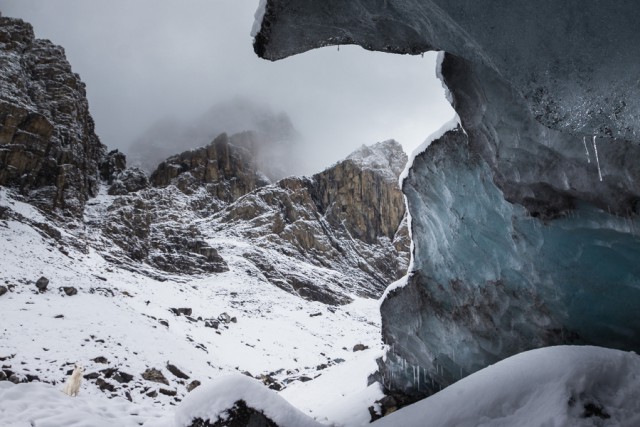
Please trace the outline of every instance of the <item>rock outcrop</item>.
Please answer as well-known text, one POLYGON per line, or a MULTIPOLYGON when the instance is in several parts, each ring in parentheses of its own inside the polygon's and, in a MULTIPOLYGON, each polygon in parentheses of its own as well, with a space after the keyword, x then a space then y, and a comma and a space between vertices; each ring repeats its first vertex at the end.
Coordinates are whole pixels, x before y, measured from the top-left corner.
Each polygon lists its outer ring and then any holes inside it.
POLYGON ((271 185, 257 168, 249 151, 234 144, 235 138, 222 134, 209 145, 174 156, 161 163, 147 182, 139 169, 119 170, 117 153, 110 153, 111 183, 108 194, 120 195, 107 204, 91 203, 86 218, 91 225, 99 226, 104 236, 116 246, 107 250, 110 258, 138 270, 141 262, 166 272, 178 274, 196 274, 226 271, 223 252, 244 258, 268 282, 303 298, 333 305, 348 303, 354 294, 378 298, 388 283, 405 275, 408 265, 410 244, 403 197, 396 183, 407 157, 397 142, 389 141, 361 148, 343 161, 311 177, 290 177, 271 185))
POLYGON ((403 194, 397 190, 397 181, 407 162, 407 156, 398 142, 391 140, 370 146, 364 146, 352 154, 345 160, 313 176, 314 184, 313 195, 319 209, 334 229, 344 226, 353 237, 370 244, 375 244, 381 236, 393 240, 405 213, 403 194))
POLYGON ((191 200, 173 187, 169 189, 150 188, 115 198, 112 203, 101 212, 96 213, 95 225, 100 226, 105 237, 109 238, 122 252, 111 252, 110 259, 121 263, 125 262, 134 265, 141 262, 145 262, 162 271, 178 274, 216 273, 228 270, 227 264, 213 247, 207 243, 201 231, 192 221, 195 217, 188 212, 194 209, 190 206, 191 200))
POLYGON ((0 185, 16 187, 31 201, 48 210, 57 209, 66 214, 80 215, 87 199, 97 193, 99 178, 99 165, 105 155, 105 149, 94 132, 94 123, 88 109, 85 86, 66 60, 64 50, 47 40, 36 39, 31 25, 17 19, 0 17, 0 185))
POLYGON ((640 303, 638 287, 640 248, 640 173, 637 160, 640 156, 640 92, 635 71, 639 69, 640 43, 632 18, 640 11, 637 3, 557 2, 474 3, 456 0, 369 1, 357 2, 294 0, 268 0, 258 14, 262 21, 254 44, 257 54, 273 60, 325 45, 355 43, 372 50, 414 54, 429 50, 444 50, 437 69, 460 121, 416 158, 403 186, 412 220, 413 270, 406 286, 391 290, 382 306, 383 338, 391 347, 382 365, 380 378, 391 393, 403 393, 416 400, 492 363, 530 348, 567 343, 589 344, 640 351, 640 325, 635 309, 640 303))
POLYGON ((397 179, 407 158, 399 143, 391 140, 360 149, 343 161, 311 177, 287 178, 249 193, 214 216, 211 225, 213 232, 249 240, 255 244, 242 255, 252 261, 270 282, 290 292, 300 294, 303 298, 334 304, 349 302, 343 295, 356 293, 370 297, 378 297, 389 283, 398 279, 406 273, 409 259, 409 241, 403 196, 397 186, 397 179), (315 277, 308 271, 297 271, 287 262, 279 261, 280 257, 270 252, 274 249, 287 259, 298 259, 321 269, 330 269, 342 272, 341 276, 326 275, 322 278, 315 277))
POLYGON ((200 117, 182 122, 178 120, 165 119, 152 126, 129 146, 127 154, 130 164, 137 166, 150 173, 163 161, 176 153, 202 146, 208 145, 212 139, 224 132, 228 134, 234 145, 247 149, 258 168, 272 181, 299 173, 298 163, 302 154, 298 146, 300 136, 289 118, 284 112, 276 113, 267 106, 259 104, 254 100, 236 98, 231 100, 218 103, 213 106, 200 117))
POLYGON ((255 409, 248 406, 244 400, 239 400, 230 408, 226 411, 224 419, 219 419, 214 422, 210 420, 204 420, 201 418, 195 418, 188 427, 240 427, 244 426, 263 427, 278 427, 278 425, 269 418, 261 411, 255 409))
POLYGON ((186 194, 191 194, 201 187, 205 187, 212 197, 227 203, 231 202, 257 188, 266 185, 269 181, 262 173, 258 172, 250 152, 234 143, 234 137, 229 138, 224 132, 207 146, 193 149, 171 157, 161 163, 151 176, 150 181, 156 187, 165 187, 170 184, 174 185, 186 194))

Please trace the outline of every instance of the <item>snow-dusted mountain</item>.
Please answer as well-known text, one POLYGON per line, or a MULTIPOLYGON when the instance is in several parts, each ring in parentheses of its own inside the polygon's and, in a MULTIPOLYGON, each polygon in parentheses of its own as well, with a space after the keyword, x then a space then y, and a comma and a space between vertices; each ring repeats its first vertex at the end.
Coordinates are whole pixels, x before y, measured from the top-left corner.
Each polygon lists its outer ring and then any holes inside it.
MULTIPOLYGON (((28 23, 0 17, 0 246, 0 424, 8 426, 124 426, 189 427, 222 426, 364 426, 438 426, 515 425, 636 426, 640 421, 640 360, 635 353, 588 346, 559 346, 508 356, 540 339, 539 328, 549 333, 541 344, 585 339, 548 321, 560 299, 550 286, 558 270, 574 281, 576 266, 592 261, 598 274, 575 287, 590 296, 594 291, 589 281, 616 278, 635 290, 637 241, 631 218, 602 219, 603 212, 562 204, 563 198, 547 201, 548 188, 514 208, 503 195, 524 183, 504 172, 524 170, 529 159, 482 152, 480 137, 498 137, 523 120, 521 105, 496 110, 496 104, 470 108, 465 103, 511 93, 491 79, 469 79, 472 85, 451 93, 461 111, 490 112, 478 122, 461 113, 462 128, 451 129, 415 157, 403 183, 412 216, 409 222, 396 182, 406 158, 397 143, 388 141, 358 150, 348 158, 311 177, 291 177, 271 183, 243 138, 221 135, 210 144, 167 158, 149 178, 139 169, 127 168, 123 154, 107 151, 94 134, 81 81, 71 70, 60 47, 35 39, 28 23), (565 257, 565 230, 576 231, 582 254, 593 246, 614 248, 629 258, 609 256, 565 257), (78 363, 84 366, 79 398, 63 394, 61 385, 78 363), (547 277, 546 283, 522 290, 508 287, 528 277, 547 277), (413 275, 402 277, 408 266, 409 225, 413 234, 413 275), (504 280, 473 281, 508 266, 504 280), (428 394, 433 396, 402 409, 410 400, 428 394), (573 263, 556 270, 553 263, 569 259, 573 263), (396 278, 385 294, 381 317, 379 295, 396 278), (499 355, 505 359, 484 368, 499 355), (507 257, 503 251, 517 242, 507 257)), ((584 336, 635 343, 636 312, 622 309, 602 321, 616 330, 589 329, 595 316, 585 316, 584 336)), ((634 292, 605 295, 603 313, 633 305, 634 292)), ((441 62, 443 79, 464 77, 467 64, 451 57, 441 62)), ((304 8, 269 8, 261 3, 271 23, 276 12, 306 13, 304 8)), ((593 299, 575 298, 569 308, 580 313, 593 299)), ((263 55, 268 34, 259 33, 257 48, 263 55)), ((527 155, 558 152, 537 145, 527 155)), ((540 129, 530 123, 524 133, 540 129)), ((575 194, 574 187, 558 194, 575 194)), ((547 162, 554 169, 564 163, 547 162)))
POLYGON ((96 195, 99 179, 99 166, 107 150, 100 142, 94 131, 94 121, 89 113, 84 84, 77 74, 73 73, 62 48, 46 40, 35 39, 32 26, 22 21, 0 16, 0 185, 8 185, 20 188, 32 202, 49 209, 56 208, 62 209, 69 215, 80 215, 87 199, 96 195))
POLYGON ((345 416, 366 422, 370 416, 367 407, 383 396, 378 385, 367 386, 367 377, 376 369, 374 358, 380 355, 378 300, 386 285, 404 275, 410 257, 403 198, 396 183, 406 156, 395 140, 361 148, 349 158, 311 177, 291 177, 271 183, 243 136, 222 134, 208 145, 166 158, 150 177, 137 168, 127 168, 125 156, 116 151, 108 152, 90 129, 65 142, 66 129, 83 129, 82 123, 90 123, 83 86, 58 47, 35 39, 29 24, 2 17, 3 65, 15 71, 0 92, 2 186, 0 190, 0 305, 3 316, 0 345, 0 379, 9 383, 42 382, 59 388, 75 362, 84 365, 82 394, 91 398, 127 399, 152 426, 164 406, 177 404, 198 385, 228 372, 239 372, 277 391, 293 390, 331 370, 358 379, 355 385, 326 382, 320 389, 334 397, 299 404, 309 412, 349 394, 367 403, 333 415, 330 410, 316 416, 335 423, 345 416), (45 79, 57 79, 52 73, 41 75, 29 68, 32 62, 68 72, 62 90, 45 79), (43 167, 59 161, 58 174, 42 175, 43 167), (37 118, 51 132, 37 133, 32 118, 37 118), (43 189, 51 189, 52 200, 41 198, 43 189), (60 119, 59 111, 70 111, 60 119), (24 103, 14 92, 24 95, 24 103))

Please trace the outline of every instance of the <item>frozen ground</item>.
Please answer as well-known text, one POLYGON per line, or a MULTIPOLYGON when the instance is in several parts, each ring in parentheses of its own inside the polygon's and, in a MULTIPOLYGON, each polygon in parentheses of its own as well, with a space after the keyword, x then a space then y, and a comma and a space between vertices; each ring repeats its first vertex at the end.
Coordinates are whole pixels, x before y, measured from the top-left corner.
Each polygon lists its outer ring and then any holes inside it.
MULTIPOLYGON (((9 290, 0 297, 0 366, 20 378, 37 377, 41 382, 16 384, 0 380, 0 425, 10 427, 148 426, 163 427, 185 427, 192 415, 215 417, 236 400, 243 399, 286 427, 316 426, 355 427, 369 424, 369 409, 382 394, 379 384, 367 385, 367 376, 376 369, 375 358, 381 355, 378 301, 354 297, 354 303, 337 307, 306 301, 268 284, 241 255, 243 242, 216 242, 231 269, 224 273, 189 277, 131 272, 108 262, 89 245, 78 242, 78 234, 94 240, 89 229, 58 229, 29 205, 18 202, 5 190, 0 188, 0 284, 9 290), (84 381, 77 399, 62 394, 62 383, 76 361, 84 365, 91 378, 84 381), (141 375, 150 367, 162 372, 166 383, 152 382, 141 375), (237 321, 220 322, 217 329, 205 326, 205 319, 216 320, 223 312, 237 321), (42 275, 50 279, 47 292, 39 293, 34 283, 42 275), (75 286, 79 294, 67 297, 60 287, 75 286), (191 316, 173 314, 171 308, 191 308, 191 316), (204 383, 190 393, 187 389, 194 379, 204 383), (354 344, 364 344, 370 349, 352 352, 354 344), (168 363, 178 368, 183 378, 168 369, 168 363), (265 384, 285 387, 281 391, 269 390, 265 384)), ((640 426, 640 358, 635 354, 593 347, 554 347, 520 354, 475 373, 433 396, 374 422, 372 426, 640 426)))
MULTIPOLYGON (((594 347, 575 347, 563 346, 531 351, 514 356, 474 374, 431 397, 396 412, 370 425, 377 427, 445 426, 449 427, 502 426, 536 427, 541 426, 611 426, 634 427, 640 424, 640 358, 635 354, 594 347)), ((255 380, 239 374, 222 376, 195 390, 174 410, 159 411, 147 406, 133 404, 121 398, 108 399, 89 395, 70 398, 48 384, 32 383, 14 385, 6 381, 0 383, 0 416, 5 426, 74 427, 129 426, 140 425, 160 427, 186 427, 195 416, 214 420, 236 401, 242 399, 277 422, 280 427, 318 427, 324 425, 341 426, 365 426, 347 415, 362 402, 346 397, 349 408, 335 406, 334 415, 342 411, 342 420, 348 424, 321 422, 304 413, 286 400, 287 396, 265 388, 255 380)), ((324 399, 321 394, 310 392, 309 399, 324 399)), ((354 380, 350 375, 341 381, 354 380)))
MULTIPOLYGON (((343 384, 324 383, 321 399, 312 399, 303 405, 306 412, 342 425, 339 416, 320 413, 323 404, 363 390, 369 401, 357 415, 348 414, 349 418, 368 419, 367 407, 382 395, 378 388, 367 390, 366 377, 376 369, 373 360, 381 353, 378 304, 376 300, 353 297, 354 303, 337 307, 306 301, 265 282, 250 264, 233 251, 242 245, 240 241, 221 252, 231 269, 226 273, 185 277, 157 273, 158 280, 142 274, 121 269, 108 262, 89 245, 76 247, 59 243, 76 238, 60 228, 60 239, 50 239, 41 224, 56 228, 31 206, 14 200, 6 189, 0 189, 0 206, 22 215, 21 220, 7 219, 0 221, 0 261, 0 285, 9 286, 9 291, 0 298, 0 363, 21 378, 31 375, 56 386, 23 385, 28 394, 55 395, 56 408, 67 396, 56 393, 75 362, 85 365, 85 374, 100 374, 100 380, 114 386, 114 390, 100 390, 95 380, 84 381, 81 390, 82 412, 106 413, 110 411, 145 414, 152 418, 168 411, 187 394, 187 386, 194 380, 205 382, 231 372, 241 372, 271 383, 276 382, 295 398, 312 392, 307 385, 317 381, 334 368, 355 365, 356 381, 343 384), (161 370, 168 384, 145 380, 142 375, 149 367, 161 370), (216 320, 223 312, 236 321, 220 322, 217 329, 205 326, 205 319, 216 320), (38 293, 35 282, 41 275, 51 280, 45 293, 38 293), (168 363, 180 369, 189 379, 180 379, 166 369, 168 363), (78 295, 67 296, 59 287, 72 286, 78 289, 78 295), (191 316, 173 314, 170 308, 190 308, 191 316), (355 344, 365 344, 370 350, 353 352, 355 344), (128 382, 122 382, 118 372, 133 376, 128 382), (109 403, 107 397, 116 397, 120 404, 109 403)), ((29 410, 22 412, 12 406, 0 404, 0 419, 18 423, 29 410)), ((2 402, 9 402, 6 389, 2 402)))

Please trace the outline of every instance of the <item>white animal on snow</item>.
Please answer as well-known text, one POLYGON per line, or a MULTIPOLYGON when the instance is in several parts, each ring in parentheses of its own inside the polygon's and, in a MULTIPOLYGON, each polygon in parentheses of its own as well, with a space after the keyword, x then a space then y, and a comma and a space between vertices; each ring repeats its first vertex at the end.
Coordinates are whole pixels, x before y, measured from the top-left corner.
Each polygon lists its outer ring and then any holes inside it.
POLYGON ((79 364, 75 364, 73 373, 71 375, 67 380, 64 385, 63 392, 68 395, 74 397, 78 395, 79 390, 81 383, 82 378, 82 374, 84 370, 83 366, 79 364))

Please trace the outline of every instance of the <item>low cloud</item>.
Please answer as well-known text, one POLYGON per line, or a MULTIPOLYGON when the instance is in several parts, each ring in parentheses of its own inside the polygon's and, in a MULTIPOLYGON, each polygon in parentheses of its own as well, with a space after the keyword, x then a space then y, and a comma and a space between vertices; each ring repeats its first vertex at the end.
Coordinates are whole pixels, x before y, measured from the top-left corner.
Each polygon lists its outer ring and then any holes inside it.
POLYGON ((257 1, 239 0, 191 0, 187 2, 164 0, 95 0, 0 0, 0 8, 4 15, 22 18, 33 24, 37 36, 63 46, 74 69, 86 83, 90 106, 99 136, 108 147, 126 150, 160 121, 190 122, 205 114, 211 107, 238 98, 247 99, 269 107, 273 111, 286 113, 299 133, 306 161, 299 166, 308 174, 342 158, 361 145, 392 138, 399 140, 408 152, 454 114, 444 99, 440 82, 435 79, 435 54, 425 54, 423 58, 368 52, 358 47, 324 48, 276 62, 265 61, 256 57, 252 48, 250 33, 257 1))

